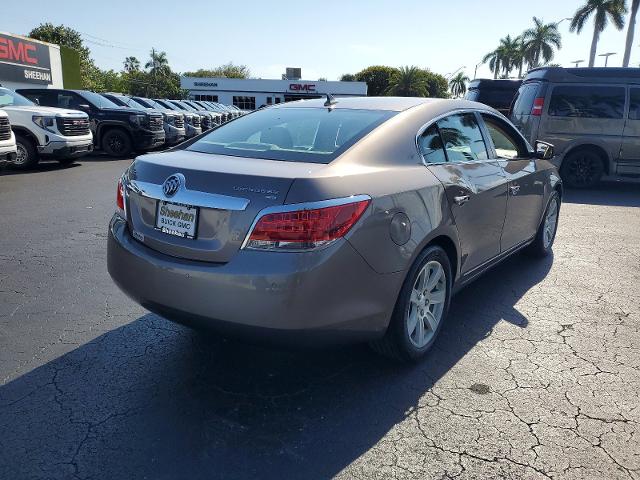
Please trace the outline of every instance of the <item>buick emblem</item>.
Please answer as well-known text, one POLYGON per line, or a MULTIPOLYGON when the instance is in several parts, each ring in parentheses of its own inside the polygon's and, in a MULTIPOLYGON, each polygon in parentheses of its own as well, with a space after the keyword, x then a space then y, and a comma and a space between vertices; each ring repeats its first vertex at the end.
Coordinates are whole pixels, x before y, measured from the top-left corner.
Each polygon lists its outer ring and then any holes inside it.
POLYGON ((171 197, 176 194, 179 189, 181 184, 181 178, 175 174, 168 177, 163 184, 163 192, 166 197, 171 197))

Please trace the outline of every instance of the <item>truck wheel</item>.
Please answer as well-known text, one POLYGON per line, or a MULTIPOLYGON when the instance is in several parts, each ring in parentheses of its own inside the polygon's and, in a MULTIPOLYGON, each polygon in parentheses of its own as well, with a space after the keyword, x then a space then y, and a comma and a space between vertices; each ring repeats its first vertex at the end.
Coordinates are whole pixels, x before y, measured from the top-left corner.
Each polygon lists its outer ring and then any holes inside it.
POLYGON ((604 172, 604 165, 601 156, 595 151, 588 149, 580 149, 569 153, 562 163, 560 171, 562 179, 569 187, 576 188, 589 188, 598 184, 604 172))
POLYGON ((39 159, 38 153, 34 142, 28 137, 18 134, 16 137, 17 155, 12 165, 16 169, 25 170, 33 167, 38 163, 39 159))
POLYGON ((132 143, 128 133, 123 130, 117 129, 113 129, 107 131, 102 137, 101 142, 102 148, 109 156, 118 157, 127 156, 131 154, 132 150, 132 143))

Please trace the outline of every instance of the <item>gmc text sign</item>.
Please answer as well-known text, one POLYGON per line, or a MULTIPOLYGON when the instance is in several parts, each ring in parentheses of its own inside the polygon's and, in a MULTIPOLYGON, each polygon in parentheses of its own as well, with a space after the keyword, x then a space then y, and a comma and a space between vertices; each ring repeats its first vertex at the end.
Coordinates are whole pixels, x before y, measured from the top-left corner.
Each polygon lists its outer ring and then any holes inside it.
POLYGON ((52 80, 49 48, 45 45, 18 37, 13 36, 0 33, 0 83, 4 80, 9 81, 42 84, 51 84, 52 80))
POLYGON ((314 84, 293 84, 293 83, 289 85, 289 90, 297 92, 311 93, 315 93, 316 91, 316 85, 314 84))

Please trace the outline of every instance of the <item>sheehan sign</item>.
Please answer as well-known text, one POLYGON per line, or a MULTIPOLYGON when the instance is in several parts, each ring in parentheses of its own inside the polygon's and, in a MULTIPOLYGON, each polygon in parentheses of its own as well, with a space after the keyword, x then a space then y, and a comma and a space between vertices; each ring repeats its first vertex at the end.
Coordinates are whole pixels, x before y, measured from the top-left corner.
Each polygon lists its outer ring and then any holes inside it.
POLYGON ((52 79, 49 46, 22 38, 0 33, 0 84, 2 80, 42 84, 52 84, 52 79))

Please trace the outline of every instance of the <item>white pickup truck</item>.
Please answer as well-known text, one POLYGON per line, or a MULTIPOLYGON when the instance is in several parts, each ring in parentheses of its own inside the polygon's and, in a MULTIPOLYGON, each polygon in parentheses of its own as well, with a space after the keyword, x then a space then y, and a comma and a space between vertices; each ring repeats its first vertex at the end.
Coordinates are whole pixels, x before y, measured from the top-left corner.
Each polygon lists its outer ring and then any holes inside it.
POLYGON ((0 166, 5 162, 11 162, 15 160, 16 156, 16 146, 15 137, 11 129, 10 121, 8 115, 2 110, 0 110, 0 166))
POLYGON ((17 155, 10 163, 14 168, 25 169, 32 167, 42 158, 49 158, 57 160, 63 164, 71 163, 77 157, 85 155, 93 150, 93 138, 90 128, 88 115, 82 111, 41 106, 9 89, 0 87, 0 108, 8 114, 12 130, 15 134, 15 140, 17 147, 17 155))

